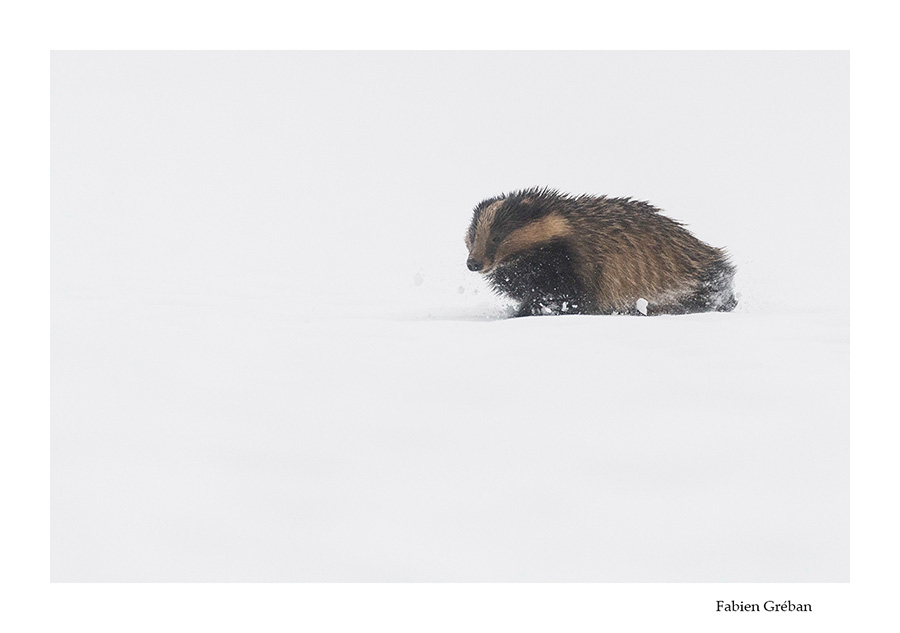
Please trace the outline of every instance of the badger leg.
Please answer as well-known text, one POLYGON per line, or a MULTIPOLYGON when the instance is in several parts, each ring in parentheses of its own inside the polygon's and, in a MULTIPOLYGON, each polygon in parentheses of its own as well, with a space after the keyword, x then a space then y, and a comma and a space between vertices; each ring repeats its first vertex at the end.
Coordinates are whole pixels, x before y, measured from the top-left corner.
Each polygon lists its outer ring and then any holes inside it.
POLYGON ((695 313, 700 313, 714 311, 731 311, 736 305, 736 301, 732 296, 731 303, 720 304, 718 298, 705 292, 698 292, 682 299, 674 303, 663 305, 648 306, 648 310, 647 314, 650 316, 665 315, 681 315, 695 313))
POLYGON ((544 314, 541 307, 541 302, 533 295, 526 298, 521 304, 513 316, 515 317, 536 316, 544 314))
POLYGON ((535 314, 530 304, 526 302, 521 305, 516 311, 513 315, 514 318, 530 316, 534 316, 535 314))
POLYGON ((561 297, 553 296, 531 295, 522 303, 513 317, 552 315, 577 314, 589 314, 590 310, 587 308, 586 301, 571 297, 567 295, 561 297))
POLYGON ((734 310, 737 304, 732 285, 735 272, 734 268, 726 262, 717 262, 705 274, 695 294, 686 301, 686 308, 692 312, 714 311, 725 312, 734 310))
POLYGON ((703 273, 692 291, 671 303, 652 305, 648 307, 648 315, 665 314, 674 315, 715 311, 722 312, 733 311, 737 304, 737 300, 734 295, 732 284, 735 271, 734 267, 726 261, 720 260, 709 266, 703 273))
POLYGON ((547 243, 520 255, 514 260, 495 270, 490 277, 491 282, 498 291, 520 302, 514 317, 559 314, 576 314, 590 312, 584 290, 576 273, 572 256, 566 244, 561 242, 547 243))

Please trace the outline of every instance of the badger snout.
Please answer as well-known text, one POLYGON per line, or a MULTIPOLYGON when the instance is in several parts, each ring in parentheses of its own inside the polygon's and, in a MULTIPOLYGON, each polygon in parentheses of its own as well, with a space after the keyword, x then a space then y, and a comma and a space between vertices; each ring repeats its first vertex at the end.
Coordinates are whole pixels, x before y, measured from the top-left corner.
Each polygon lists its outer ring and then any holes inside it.
POLYGON ((470 257, 467 261, 467 266, 470 271, 480 271, 483 267, 483 262, 480 261, 474 258, 470 257))

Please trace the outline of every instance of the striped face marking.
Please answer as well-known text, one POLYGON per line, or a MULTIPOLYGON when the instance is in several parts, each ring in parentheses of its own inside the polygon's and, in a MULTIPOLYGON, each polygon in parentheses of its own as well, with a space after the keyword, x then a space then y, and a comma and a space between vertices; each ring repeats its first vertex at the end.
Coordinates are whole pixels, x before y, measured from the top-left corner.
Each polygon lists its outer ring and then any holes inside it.
MULTIPOLYGON (((466 244, 469 250, 469 262, 476 265, 469 268, 487 274, 509 258, 522 251, 542 243, 569 235, 572 231, 568 221, 558 213, 552 213, 519 226, 508 232, 502 230, 498 231, 496 224, 498 213, 503 207, 506 199, 494 201, 483 209, 474 226, 474 234, 471 230, 466 236, 466 244)), ((503 220, 504 225, 509 220, 503 220)))
POLYGON ((478 259, 484 260, 488 247, 488 242, 493 224, 495 220, 497 211, 503 206, 504 200, 499 200, 492 203, 485 208, 480 215, 476 224, 474 240, 470 248, 470 255, 478 259))

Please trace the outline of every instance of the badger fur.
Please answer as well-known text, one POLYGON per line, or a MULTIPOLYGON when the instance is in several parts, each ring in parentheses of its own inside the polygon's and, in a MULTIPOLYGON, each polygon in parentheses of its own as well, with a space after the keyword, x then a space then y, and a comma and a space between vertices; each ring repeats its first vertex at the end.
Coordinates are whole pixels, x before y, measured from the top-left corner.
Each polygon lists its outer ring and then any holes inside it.
POLYGON ((630 199, 588 195, 572 196, 549 189, 532 188, 487 199, 476 205, 465 240, 468 250, 467 268, 484 274, 495 291, 515 299, 519 305, 516 316, 565 313, 586 314, 679 314, 710 311, 731 311, 737 304, 731 285, 735 271, 723 249, 712 247, 694 237, 682 224, 660 214, 658 209, 647 203, 630 199))

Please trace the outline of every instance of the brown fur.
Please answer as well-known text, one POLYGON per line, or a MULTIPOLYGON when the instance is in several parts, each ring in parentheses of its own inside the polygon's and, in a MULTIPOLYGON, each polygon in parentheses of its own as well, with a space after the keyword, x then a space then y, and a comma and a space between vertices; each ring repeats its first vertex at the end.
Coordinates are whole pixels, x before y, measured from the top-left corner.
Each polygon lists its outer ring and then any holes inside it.
POLYGON ((553 239, 570 237, 572 233, 572 227, 564 217, 556 213, 551 214, 523 226, 515 230, 499 243, 494 262, 501 261, 535 245, 553 240, 553 239))
POLYGON ((680 224, 660 214, 649 204, 629 199, 611 199, 604 196, 566 196, 550 190, 533 189, 488 200, 477 207, 467 237, 470 268, 488 274, 495 287, 524 301, 534 300, 534 293, 545 295, 546 303, 552 303, 555 294, 561 297, 578 294, 584 313, 634 312, 637 299, 646 299, 651 314, 733 309, 735 302, 730 285, 734 271, 723 249, 714 248, 697 239, 680 224), (535 275, 534 292, 530 295, 527 283, 516 285, 510 274, 525 280, 529 274, 535 275))

